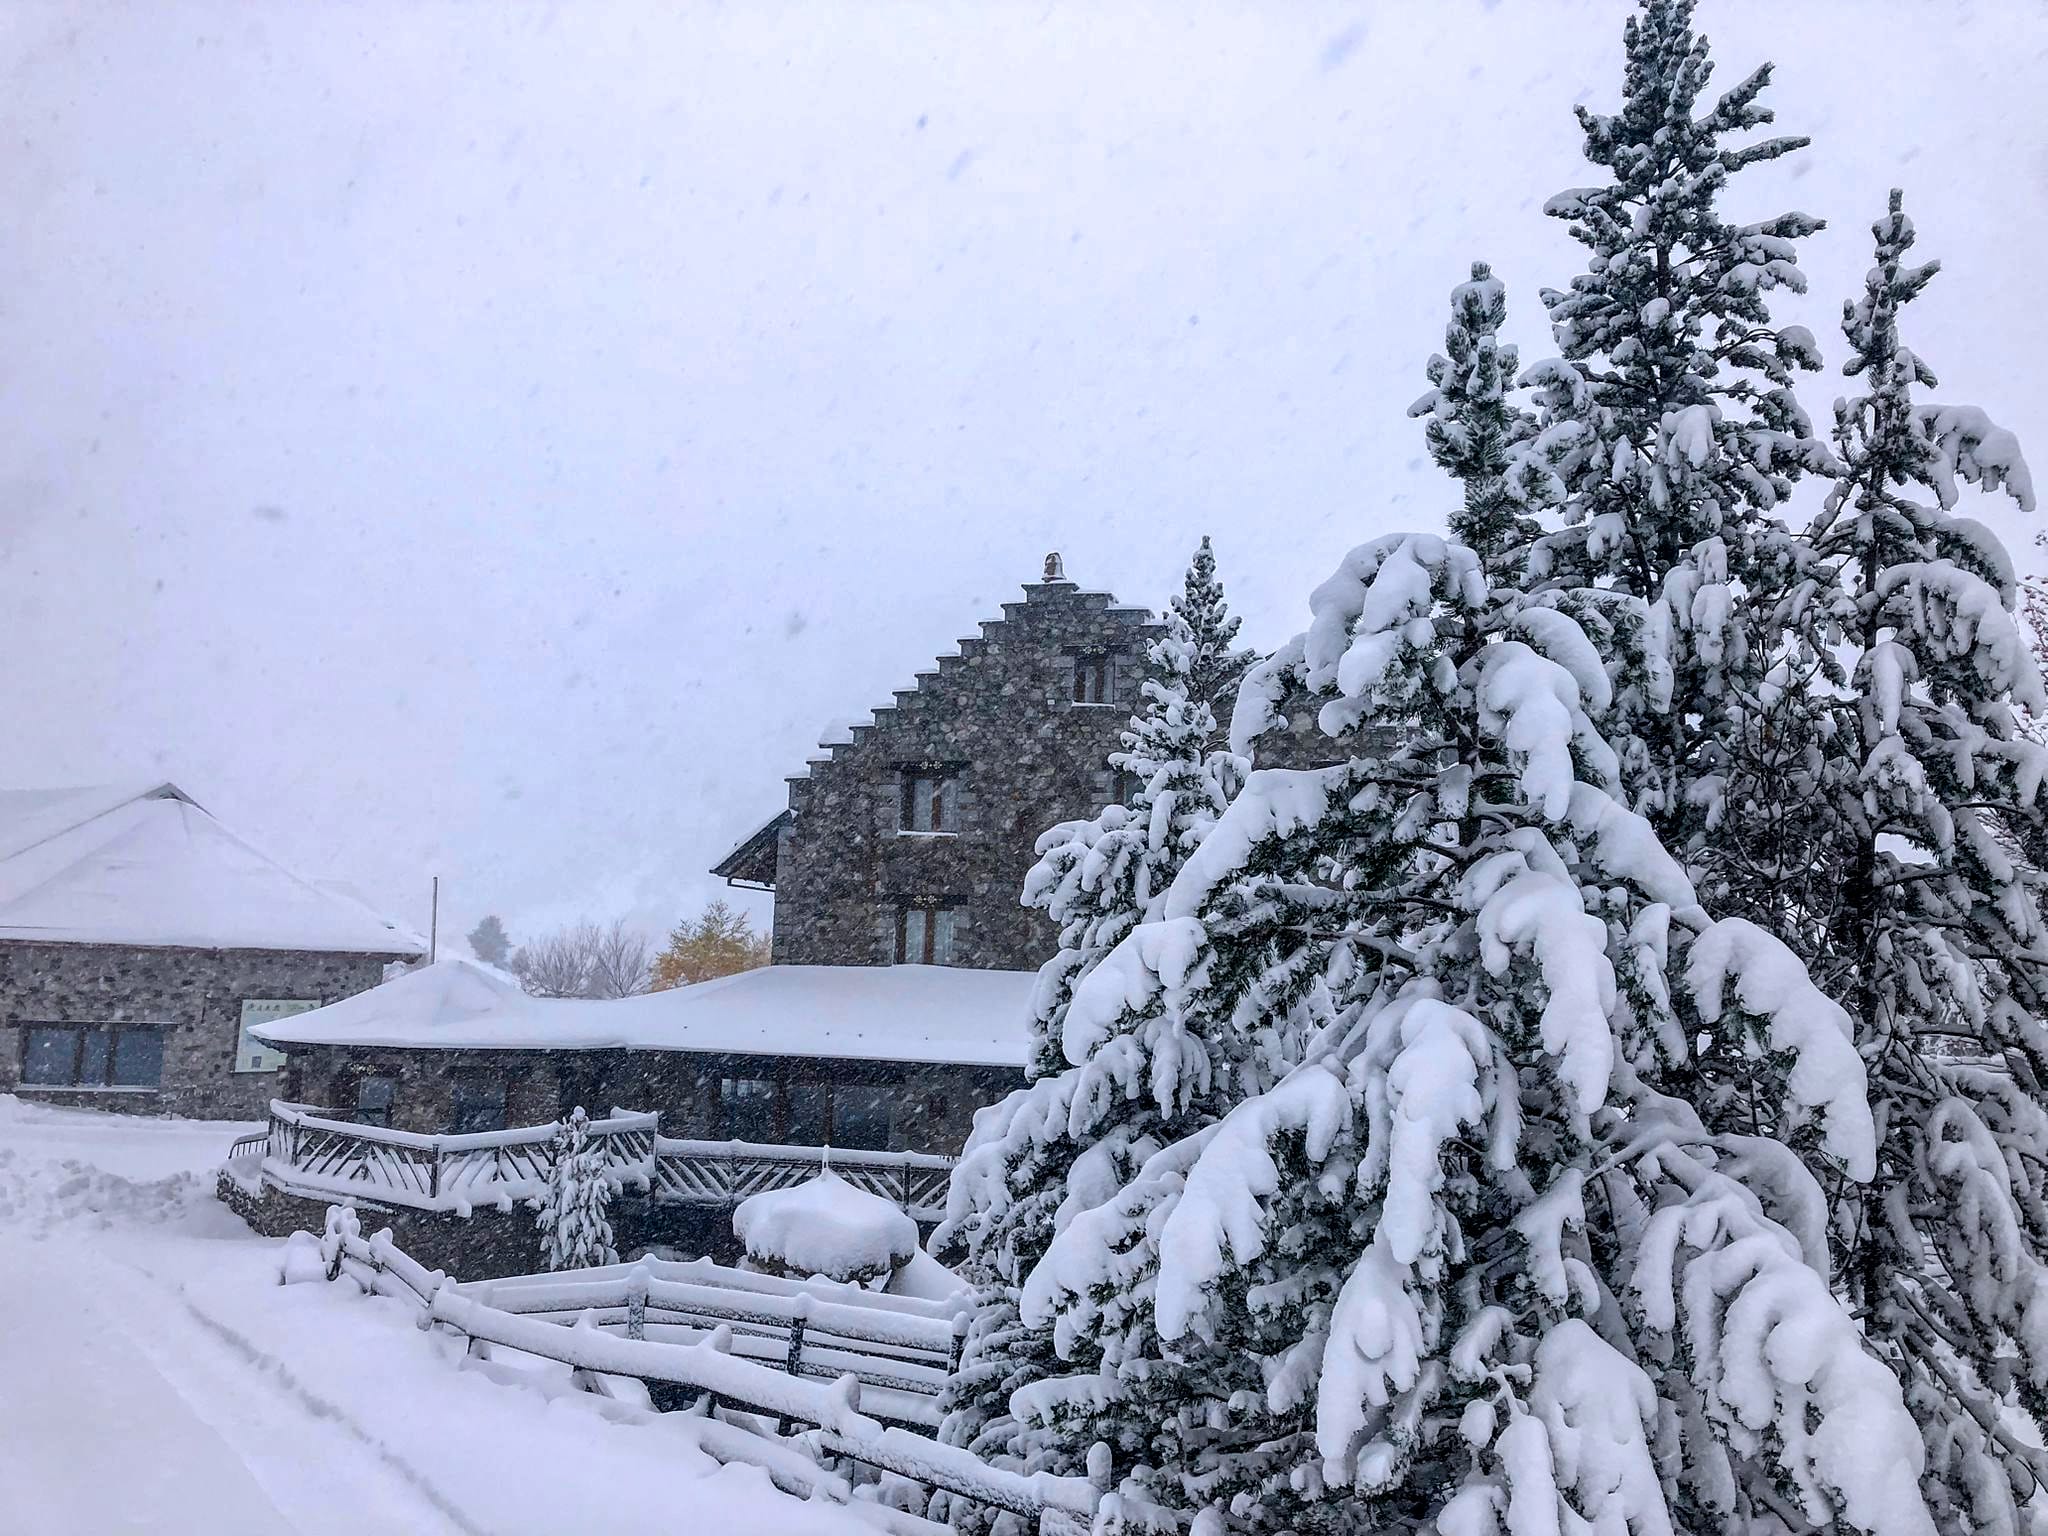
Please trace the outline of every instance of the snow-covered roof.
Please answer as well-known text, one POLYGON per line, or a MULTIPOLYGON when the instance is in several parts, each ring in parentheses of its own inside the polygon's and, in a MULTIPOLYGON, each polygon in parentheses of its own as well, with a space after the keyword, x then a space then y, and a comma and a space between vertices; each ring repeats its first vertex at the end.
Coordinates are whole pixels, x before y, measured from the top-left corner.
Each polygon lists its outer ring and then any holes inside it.
POLYGON ((0 791, 0 940, 231 949, 292 950, 410 956, 426 951, 422 936, 372 910, 360 897, 295 874, 231 832, 174 785, 162 784, 91 789, 0 791))
POLYGON ((281 1048, 314 1045, 440 1049, 632 1049, 1022 1067, 1034 973, 912 965, 880 967, 779 965, 644 996, 610 1001, 531 998, 501 974, 463 959, 450 957, 328 1006, 255 1027, 260 1038, 281 1048))

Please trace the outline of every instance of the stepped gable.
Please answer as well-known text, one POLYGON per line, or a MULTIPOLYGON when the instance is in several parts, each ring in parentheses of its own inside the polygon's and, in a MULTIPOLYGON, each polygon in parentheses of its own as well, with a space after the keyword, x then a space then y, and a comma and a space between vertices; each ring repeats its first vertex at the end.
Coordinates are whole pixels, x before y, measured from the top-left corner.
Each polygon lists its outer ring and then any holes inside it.
POLYGON ((772 843, 776 957, 778 963, 887 964, 900 957, 905 908, 943 910, 954 933, 951 963, 1000 968, 1036 965, 1054 947, 1050 925, 1017 903, 1039 832, 1059 821, 1091 815, 1113 795, 1109 763, 1139 696, 1147 646, 1160 627, 1150 612, 1068 581, 1054 557, 1042 578, 926 668, 865 720, 829 737, 805 771, 789 779, 788 809, 729 857, 718 873, 763 884, 772 843), (903 824, 908 783, 931 776, 951 779, 958 825, 939 832, 914 833, 903 824))
POLYGON ((792 788, 790 809, 796 809, 799 793, 796 788, 812 780, 820 767, 839 761, 869 740, 874 733, 943 691, 933 686, 986 662, 992 652, 998 656, 1019 623, 1038 618, 1048 604, 1066 603, 1065 619, 1076 613, 1100 615, 1121 632, 1131 633, 1136 656, 1142 659, 1144 648, 1163 628, 1156 616, 1147 607, 1119 604, 1112 593, 1082 589, 1062 576, 1058 580, 1024 584, 1025 600, 1002 603, 1002 618, 980 621, 978 634, 956 640, 955 649, 938 654, 935 666, 915 672, 911 687, 893 690, 891 703, 873 708, 867 721, 850 723, 842 732, 825 735, 803 769, 786 777, 792 788), (1029 612, 1034 601, 1041 605, 1040 613, 1029 612))

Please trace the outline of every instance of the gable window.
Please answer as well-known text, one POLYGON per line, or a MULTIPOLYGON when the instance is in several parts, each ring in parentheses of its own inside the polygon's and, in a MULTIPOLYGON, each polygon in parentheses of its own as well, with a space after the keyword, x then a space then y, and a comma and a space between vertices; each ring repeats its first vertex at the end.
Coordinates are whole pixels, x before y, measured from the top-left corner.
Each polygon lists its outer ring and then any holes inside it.
POLYGON ((896 963, 947 965, 955 963, 956 943, 964 914, 959 909, 918 906, 906 906, 898 911, 896 963))
POLYGON ((456 1074, 453 1084, 452 1133, 464 1134, 504 1130, 506 1122, 506 1084, 502 1076, 481 1072, 456 1074))
POLYGON ((1075 655, 1072 691, 1073 702, 1080 704, 1105 704, 1110 702, 1112 678, 1112 657, 1103 653, 1075 655))
POLYGON ((905 772, 902 778, 899 830, 912 833, 955 833, 959 827, 959 778, 955 772, 929 769, 905 772))
POLYGON ((160 1087, 163 1061, 163 1032, 159 1026, 142 1024, 36 1024, 22 1030, 21 1082, 26 1086, 96 1089, 154 1090, 160 1087))

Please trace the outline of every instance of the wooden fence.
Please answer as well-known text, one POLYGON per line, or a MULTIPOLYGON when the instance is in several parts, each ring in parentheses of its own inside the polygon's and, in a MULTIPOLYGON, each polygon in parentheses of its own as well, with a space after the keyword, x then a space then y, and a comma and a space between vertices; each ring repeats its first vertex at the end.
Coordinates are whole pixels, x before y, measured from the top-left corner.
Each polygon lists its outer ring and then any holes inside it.
MULTIPOLYGON (((762 1466, 779 1487, 802 1496, 850 1497, 850 1489, 825 1463, 841 1457, 1033 1522, 1042 1536, 1083 1536, 1092 1520, 1105 1480, 1020 1474, 989 1466, 962 1448, 943 1445, 870 1411, 869 1396, 904 1396, 900 1382, 874 1392, 855 1368, 820 1382, 833 1355, 887 1348, 896 1364, 937 1348, 940 1336, 931 1304, 902 1305, 852 1290, 835 1301, 808 1286, 750 1276, 726 1298, 710 1296, 713 1266, 642 1264, 463 1285, 422 1267, 396 1247, 388 1230, 364 1240, 354 1210, 332 1207, 320 1242, 330 1281, 346 1275, 365 1292, 392 1296, 418 1308, 421 1327, 441 1327, 467 1339, 473 1353, 500 1347, 567 1365, 582 1388, 605 1393, 607 1382, 625 1378, 682 1389, 703 1421, 700 1442, 713 1457, 762 1466), (785 1344, 782 1370, 748 1357, 737 1347, 742 1324, 764 1337, 781 1328, 785 1344), (699 1335, 690 1343, 657 1337, 653 1329, 680 1326, 699 1335), (803 1366, 814 1333, 828 1338, 808 1371, 803 1366), (568 1307, 583 1293, 597 1302, 571 1318, 568 1307), (698 1320, 678 1325, 656 1321, 664 1315, 698 1320), (792 1437, 779 1431, 814 1425, 792 1437)), ((950 1361, 957 1333, 950 1319, 943 1326, 950 1361)), ((930 1525, 906 1515, 902 1530, 930 1525)), ((1100 1447, 1091 1465, 1107 1469, 1100 1447)))
MULTIPOLYGON (((268 1181, 299 1193, 360 1195, 375 1202, 431 1210, 459 1209, 480 1204, 501 1204, 539 1194, 548 1174, 554 1125, 460 1135, 431 1136, 353 1123, 313 1107, 272 1101, 261 1170, 268 1181)), ((658 1121, 656 1114, 617 1114, 589 1123, 590 1134, 613 1174, 651 1188, 658 1121)))
MULTIPOLYGON (((355 1123, 317 1107, 272 1101, 267 1131, 235 1141, 229 1160, 258 1156, 263 1181, 288 1192, 319 1197, 353 1197, 388 1206, 449 1212, 534 1197, 546 1180, 554 1124, 466 1135, 430 1136, 355 1123)), ((644 1190, 657 1202, 727 1207, 757 1192, 802 1184, 826 1166, 857 1187, 893 1201, 918 1220, 935 1221, 942 1215, 953 1158, 912 1152, 875 1152, 661 1137, 658 1115, 617 1111, 589 1125, 613 1175, 644 1190)))
POLYGON ((937 1399, 948 1377, 958 1368, 968 1318, 959 1304, 883 1296, 825 1282, 795 1282, 727 1268, 706 1260, 648 1261, 639 1263, 470 1283, 461 1294, 504 1312, 566 1325, 580 1323, 623 1330, 623 1336, 692 1344, 728 1329, 731 1354, 774 1366, 789 1375, 833 1381, 850 1374, 869 1390, 868 1410, 888 1422, 930 1429, 938 1425, 937 1399))

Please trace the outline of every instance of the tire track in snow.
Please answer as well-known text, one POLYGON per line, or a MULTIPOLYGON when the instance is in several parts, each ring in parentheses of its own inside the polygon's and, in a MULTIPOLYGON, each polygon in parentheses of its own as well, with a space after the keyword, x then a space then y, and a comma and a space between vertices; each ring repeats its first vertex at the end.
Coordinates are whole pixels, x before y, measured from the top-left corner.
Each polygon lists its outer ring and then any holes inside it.
MULTIPOLYGON (((311 1388, 280 1359, 195 1302, 184 1283, 160 1275, 126 1257, 114 1256, 114 1262, 132 1277, 128 1284, 148 1291, 155 1300, 176 1302, 176 1310, 157 1308, 165 1316, 180 1316, 232 1363, 226 1370, 216 1367, 210 1373, 225 1380, 232 1400, 254 1382, 308 1419, 335 1428, 386 1474, 386 1483, 404 1509, 377 1516, 362 1507, 367 1501, 359 1479, 342 1480, 348 1529, 385 1529, 426 1532, 437 1526, 393 1520, 393 1514, 432 1512, 442 1528, 461 1536, 490 1536, 404 1455, 336 1403, 311 1388)), ((220 1396, 193 1390, 193 1366, 199 1361, 196 1351, 167 1349, 161 1340, 131 1330, 130 1336, 169 1382, 245 1457, 259 1483, 270 1489, 277 1479, 265 1475, 263 1463, 277 1461, 273 1437, 262 1434, 265 1426, 253 1426, 263 1441, 252 1454, 244 1439, 251 1426, 221 1424, 210 1408, 220 1396)), ((291 1490, 277 1489, 272 1492, 282 1503, 291 1490)), ((292 1496, 293 1505, 305 1503, 303 1496, 292 1496)))

